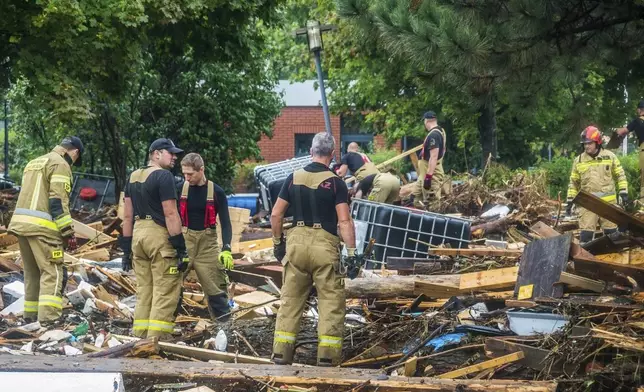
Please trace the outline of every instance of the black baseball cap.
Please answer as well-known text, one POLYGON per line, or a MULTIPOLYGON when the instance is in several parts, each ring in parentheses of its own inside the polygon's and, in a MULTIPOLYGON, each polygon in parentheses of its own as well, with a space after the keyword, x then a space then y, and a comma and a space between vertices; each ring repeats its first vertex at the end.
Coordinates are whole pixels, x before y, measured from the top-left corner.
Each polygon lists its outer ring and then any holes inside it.
POLYGON ((436 117, 436 113, 433 111, 426 111, 423 116, 423 120, 426 119, 435 119, 436 117))
POLYGON ((644 100, 640 100, 637 108, 640 109, 644 109, 644 100))
POLYGON ((73 148, 78 149, 79 153, 78 159, 74 162, 74 166, 82 166, 82 155, 84 151, 84 147, 82 141, 76 136, 67 136, 61 141, 60 146, 67 148, 73 148))
POLYGON ((159 138, 150 145, 149 152, 160 150, 166 150, 174 154, 178 154, 183 152, 183 150, 175 146, 175 145, 170 139, 164 138, 159 138))

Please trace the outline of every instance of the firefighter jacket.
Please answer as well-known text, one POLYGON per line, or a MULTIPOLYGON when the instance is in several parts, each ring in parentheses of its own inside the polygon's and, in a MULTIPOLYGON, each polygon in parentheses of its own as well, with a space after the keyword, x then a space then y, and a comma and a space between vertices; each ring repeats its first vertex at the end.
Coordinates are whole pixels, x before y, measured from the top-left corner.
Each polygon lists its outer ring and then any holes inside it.
POLYGON ((589 192, 607 202, 612 203, 616 203, 615 181, 620 192, 627 192, 628 188, 627 180, 623 169, 617 157, 611 152, 602 148, 597 156, 593 157, 584 152, 574 159, 568 190, 567 200, 570 201, 582 190, 589 192))
POLYGON ((66 152, 63 147, 57 146, 49 153, 33 160, 28 163, 23 172, 22 187, 8 230, 12 233, 21 236, 43 236, 58 241, 73 234, 72 220, 69 209, 69 198, 71 190, 72 174, 70 165, 65 159, 66 152))

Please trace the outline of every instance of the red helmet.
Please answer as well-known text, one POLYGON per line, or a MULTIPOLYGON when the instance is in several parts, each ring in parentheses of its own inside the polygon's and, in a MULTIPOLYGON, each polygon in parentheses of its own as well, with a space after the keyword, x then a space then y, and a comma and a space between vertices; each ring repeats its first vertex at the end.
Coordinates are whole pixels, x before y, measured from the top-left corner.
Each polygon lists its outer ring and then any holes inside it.
POLYGON ((583 144, 587 143, 594 142, 601 146, 602 142, 602 135, 598 128, 594 126, 588 126, 582 131, 581 136, 581 143, 583 144))

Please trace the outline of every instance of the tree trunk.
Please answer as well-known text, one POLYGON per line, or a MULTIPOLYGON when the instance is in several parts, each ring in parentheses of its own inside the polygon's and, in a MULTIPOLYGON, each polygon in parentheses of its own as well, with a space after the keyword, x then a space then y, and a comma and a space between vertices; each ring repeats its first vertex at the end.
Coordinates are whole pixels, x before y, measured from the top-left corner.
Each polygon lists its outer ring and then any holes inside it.
POLYGON ((496 160, 498 151, 497 144, 496 117, 493 93, 489 93, 484 102, 479 108, 478 128, 482 150, 482 168, 484 168, 487 163, 489 157, 491 156, 491 160, 496 160))
POLYGON ((103 144, 108 152, 111 170, 115 180, 115 194, 117 198, 121 191, 125 189, 126 175, 126 153, 121 145, 120 140, 121 137, 118 124, 115 118, 111 114, 107 108, 106 108, 102 114, 101 125, 103 144))

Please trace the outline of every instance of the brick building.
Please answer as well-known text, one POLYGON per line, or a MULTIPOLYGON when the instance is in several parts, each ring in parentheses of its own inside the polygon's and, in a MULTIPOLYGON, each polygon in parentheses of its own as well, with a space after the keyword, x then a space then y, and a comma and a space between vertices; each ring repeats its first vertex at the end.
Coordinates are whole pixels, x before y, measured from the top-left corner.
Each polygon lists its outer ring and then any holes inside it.
MULTIPOLYGON (((320 92, 314 88, 314 81, 307 81, 300 83, 291 83, 287 81, 281 81, 276 89, 283 94, 285 105, 280 115, 275 121, 272 140, 264 136, 259 143, 262 157, 269 163, 276 162, 304 155, 308 155, 312 139, 316 133, 325 131, 325 124, 323 111, 320 101, 320 92)), ((346 152, 347 145, 352 142, 357 142, 365 147, 372 142, 376 148, 386 146, 383 136, 364 133, 345 128, 341 116, 331 116, 331 126, 335 141, 339 144, 338 159, 340 154, 346 152)), ((392 147, 400 151, 402 143, 398 142, 392 147)))

